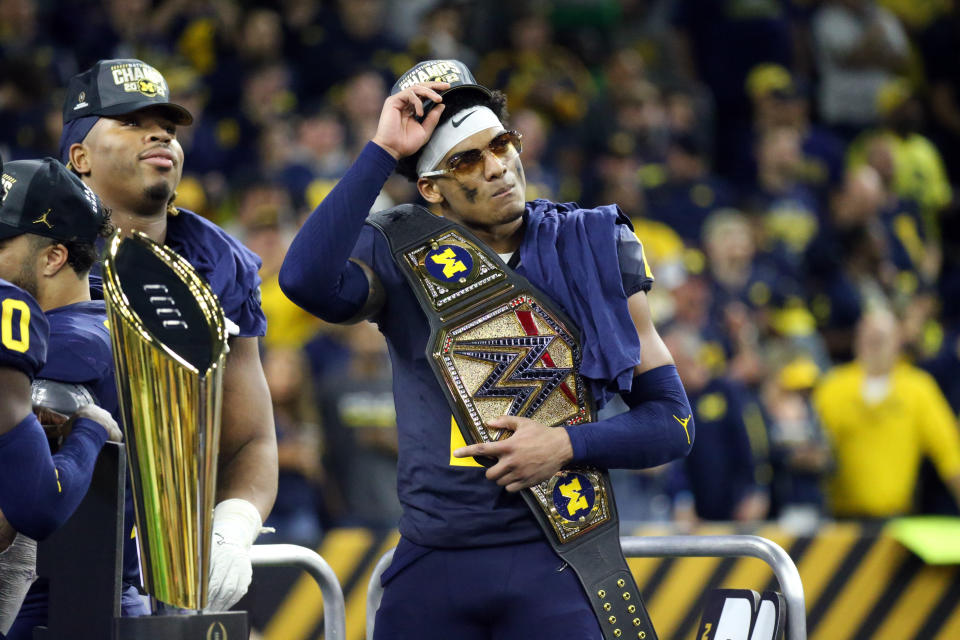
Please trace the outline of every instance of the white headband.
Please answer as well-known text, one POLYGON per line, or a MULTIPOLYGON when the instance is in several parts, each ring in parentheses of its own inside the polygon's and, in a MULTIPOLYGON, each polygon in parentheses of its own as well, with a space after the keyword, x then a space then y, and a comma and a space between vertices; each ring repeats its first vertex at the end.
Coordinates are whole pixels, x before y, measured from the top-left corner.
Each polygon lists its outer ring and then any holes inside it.
POLYGON ((470 108, 466 108, 457 113, 435 129, 430 139, 424 147, 417 165, 418 176, 435 169, 437 165, 449 150, 467 138, 481 131, 496 127, 502 129, 503 124, 490 108, 482 106, 477 106, 470 108))

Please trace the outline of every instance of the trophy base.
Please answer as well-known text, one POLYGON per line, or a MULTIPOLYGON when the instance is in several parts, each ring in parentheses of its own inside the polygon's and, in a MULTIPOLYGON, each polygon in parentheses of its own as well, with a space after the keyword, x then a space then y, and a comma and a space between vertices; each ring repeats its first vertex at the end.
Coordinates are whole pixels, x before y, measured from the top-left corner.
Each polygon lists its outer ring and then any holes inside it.
POLYGON ((191 640, 195 639, 210 640, 249 640, 247 612, 243 611, 208 614, 201 614, 130 617, 114 618, 114 640, 191 640))

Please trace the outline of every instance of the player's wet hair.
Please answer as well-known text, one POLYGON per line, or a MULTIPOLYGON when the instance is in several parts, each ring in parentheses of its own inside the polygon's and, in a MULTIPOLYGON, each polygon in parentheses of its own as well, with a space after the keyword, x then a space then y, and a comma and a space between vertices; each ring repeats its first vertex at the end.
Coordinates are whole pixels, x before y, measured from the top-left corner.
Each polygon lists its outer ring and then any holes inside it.
MULTIPOLYGON (((484 95, 478 91, 461 90, 452 92, 444 96, 443 103, 445 107, 438 121, 438 127, 463 109, 476 106, 485 106, 492 110, 505 125, 509 116, 507 109, 507 97, 502 91, 493 91, 490 97, 484 95)), ((417 164, 423 151, 422 147, 415 154, 401 159, 397 164, 396 172, 414 183, 418 180, 417 164)))
MULTIPOLYGON (((35 250, 61 243, 67 250, 68 254, 67 263, 75 272, 79 276, 86 275, 98 258, 99 250, 95 243, 81 240, 72 240, 66 241, 33 234, 31 238, 32 246, 35 250)), ((111 221, 111 210, 103 206, 104 217, 97 233, 98 237, 105 239, 113 235, 115 227, 111 221)))

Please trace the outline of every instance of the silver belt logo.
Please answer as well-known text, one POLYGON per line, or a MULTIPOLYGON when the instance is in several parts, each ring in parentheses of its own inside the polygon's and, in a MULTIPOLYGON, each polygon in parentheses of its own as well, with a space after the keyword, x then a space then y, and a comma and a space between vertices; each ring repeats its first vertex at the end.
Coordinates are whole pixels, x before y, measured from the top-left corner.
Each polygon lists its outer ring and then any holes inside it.
POLYGON ((454 354, 491 363, 495 366, 474 394, 474 398, 512 398, 512 403, 505 413, 530 418, 554 391, 562 384, 573 371, 573 367, 554 367, 548 349, 555 339, 556 335, 530 335, 485 339, 456 341, 454 345, 454 354))

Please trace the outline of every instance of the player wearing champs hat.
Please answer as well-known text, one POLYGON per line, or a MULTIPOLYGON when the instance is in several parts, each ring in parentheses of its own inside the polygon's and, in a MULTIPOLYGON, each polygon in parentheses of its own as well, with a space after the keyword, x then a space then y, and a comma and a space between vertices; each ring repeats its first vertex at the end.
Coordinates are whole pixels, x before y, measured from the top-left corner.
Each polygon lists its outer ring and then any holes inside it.
POLYGON ((86 186, 54 159, 6 162, 2 171, 3 202, 0 206, 0 298, 3 312, 0 317, 0 491, 0 636, 10 631, 9 639, 24 637, 12 626, 18 607, 35 575, 35 541, 49 534, 68 518, 85 494, 98 453, 108 437, 118 442, 122 436, 116 422, 107 411, 96 405, 72 406, 72 427, 55 455, 51 455, 47 438, 31 408, 31 380, 37 385, 51 359, 58 356, 59 346, 50 339, 50 326, 44 311, 58 304, 79 304, 90 295, 85 280, 78 277, 78 271, 87 272, 95 256, 94 240, 109 223, 101 203, 86 186))
MULTIPOLYGON (((205 218, 172 204, 183 170, 184 152, 177 138, 177 127, 192 124, 192 114, 172 101, 166 81, 158 71, 139 59, 102 60, 70 80, 63 110, 64 128, 60 143, 61 158, 111 209, 113 221, 122 231, 138 230, 182 255, 207 281, 221 302, 232 335, 223 382, 224 396, 217 494, 211 562, 209 611, 226 610, 243 596, 253 575, 248 552, 275 500, 278 473, 275 431, 271 404, 258 352, 258 338, 266 333, 266 320, 260 305, 259 257, 205 218)), ((125 550, 125 566, 135 565, 135 549, 125 550)), ((132 516, 126 524, 129 539, 132 516)))
POLYGON ((398 548, 381 580, 384 590, 374 630, 376 640, 416 638, 574 638, 655 637, 636 594, 622 590, 632 580, 621 555, 614 514, 568 547, 556 542, 556 532, 587 525, 611 496, 576 468, 648 468, 687 454, 692 444, 695 424, 671 356, 653 326, 646 294, 654 282, 628 218, 615 204, 593 209, 526 198, 521 134, 507 126, 505 96, 478 84, 460 60, 433 60, 420 63, 401 76, 383 105, 377 131, 348 172, 300 229, 284 260, 279 282, 290 299, 329 322, 350 322, 364 317, 375 321, 391 347, 399 445, 398 490, 403 510, 398 548), (409 204, 367 216, 377 195, 394 170, 410 179, 434 213, 409 204), (583 424, 592 418, 590 395, 600 407, 617 392, 631 409, 616 417, 583 424), (562 337, 563 329, 547 307, 564 310, 578 337, 562 337), (512 291, 536 289, 536 300, 501 298, 512 291), (591 550, 577 560, 561 548, 591 550), (558 350, 560 343, 581 345, 576 353, 558 350), (539 508, 549 500, 556 507, 552 514, 539 508), (596 616, 613 607, 624 608, 615 615, 596 616))

